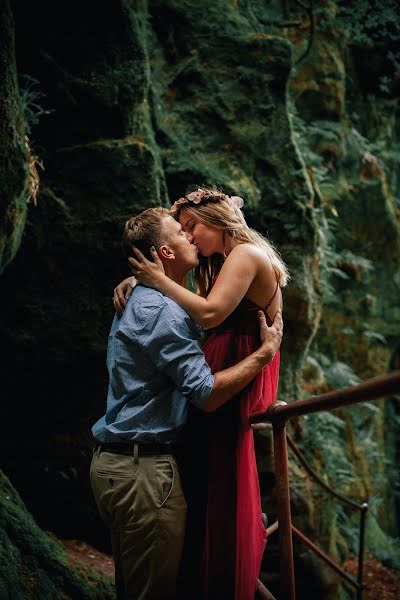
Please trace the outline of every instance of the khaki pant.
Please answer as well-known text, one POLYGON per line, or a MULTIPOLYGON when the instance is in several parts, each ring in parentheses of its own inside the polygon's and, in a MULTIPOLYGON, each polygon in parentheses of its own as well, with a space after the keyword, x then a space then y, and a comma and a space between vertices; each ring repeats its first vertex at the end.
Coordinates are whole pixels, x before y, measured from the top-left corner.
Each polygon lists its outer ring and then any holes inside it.
POLYGON ((91 485, 100 514, 111 532, 112 547, 115 564, 115 577, 118 600, 172 600, 176 593, 176 582, 183 545, 186 517, 186 505, 175 458, 171 455, 143 456, 136 457, 106 452, 96 450, 93 455, 90 471, 91 485))

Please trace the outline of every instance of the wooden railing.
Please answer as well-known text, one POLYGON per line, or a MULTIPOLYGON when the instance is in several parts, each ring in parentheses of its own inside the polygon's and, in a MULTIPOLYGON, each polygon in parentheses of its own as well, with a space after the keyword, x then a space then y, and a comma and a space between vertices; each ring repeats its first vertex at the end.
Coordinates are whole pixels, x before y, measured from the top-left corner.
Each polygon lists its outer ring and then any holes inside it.
MULTIPOLYGON (((267 529, 269 536, 279 528, 280 600, 296 600, 292 534, 296 535, 333 568, 346 580, 357 589, 358 598, 361 599, 364 587, 363 580, 363 573, 364 529, 367 504, 360 505, 343 496, 334 490, 319 478, 321 482, 333 492, 336 497, 351 504, 360 510, 360 530, 359 563, 357 579, 353 578, 347 573, 300 531, 292 525, 291 518, 289 479, 288 470, 288 438, 286 430, 286 423, 290 418, 321 411, 326 411, 347 406, 353 404, 394 395, 400 392, 400 370, 387 375, 373 378, 358 385, 333 391, 304 400, 300 400, 288 404, 280 401, 273 403, 265 412, 252 415, 250 421, 253 427, 258 429, 271 424, 273 429, 277 506, 277 522, 267 529)), ((304 462, 311 468, 302 456, 304 466, 304 462)))

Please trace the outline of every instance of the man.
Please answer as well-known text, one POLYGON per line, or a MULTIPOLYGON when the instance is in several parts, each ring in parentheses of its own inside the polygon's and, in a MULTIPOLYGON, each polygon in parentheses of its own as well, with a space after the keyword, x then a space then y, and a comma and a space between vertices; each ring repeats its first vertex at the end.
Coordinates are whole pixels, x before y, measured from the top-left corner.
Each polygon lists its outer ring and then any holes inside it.
MULTIPOLYGON (((115 316, 109 336, 107 359, 109 382, 106 414, 91 428, 97 444, 91 464, 91 483, 100 514, 110 529, 116 572, 117 597, 126 600, 169 600, 175 598, 176 582, 184 538, 186 507, 176 460, 179 439, 187 417, 188 401, 204 411, 215 410, 241 391, 273 357, 279 347, 283 325, 279 312, 273 327, 267 328, 264 315, 260 312, 260 337, 263 342, 257 351, 236 365, 213 375, 205 361, 198 339, 198 328, 186 312, 173 301, 153 289, 137 284, 121 317, 115 316)), ((187 272, 198 265, 197 249, 190 235, 183 232, 181 225, 163 208, 151 208, 128 220, 124 232, 124 245, 128 252, 133 244, 149 256, 151 246, 155 247, 169 277, 182 285, 187 272)))

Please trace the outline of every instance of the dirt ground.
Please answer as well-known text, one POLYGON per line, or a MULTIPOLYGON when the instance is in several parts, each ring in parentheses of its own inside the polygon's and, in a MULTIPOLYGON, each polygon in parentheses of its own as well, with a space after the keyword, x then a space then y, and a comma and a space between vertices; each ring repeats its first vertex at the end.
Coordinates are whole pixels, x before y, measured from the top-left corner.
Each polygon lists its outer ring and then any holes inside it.
MULTIPOLYGON (((366 590, 363 594, 363 600, 400 600, 400 576, 380 563, 372 557, 368 557, 364 562, 364 581, 366 586, 366 590)), ((357 560, 346 561, 345 569, 353 575, 357 577, 357 560)))
POLYGON ((82 564, 91 567, 96 571, 105 575, 112 577, 114 576, 114 563, 112 557, 97 550, 91 546, 80 540, 71 539, 69 540, 61 540, 67 551, 70 561, 78 565, 82 564))
MULTIPOLYGON (((372 557, 368 557, 364 563, 364 580, 367 588, 363 595, 363 600, 400 600, 400 576, 386 567, 372 557)), ((114 566, 112 557, 100 552, 84 542, 77 540, 62 540, 71 561, 77 564, 82 564, 90 566, 95 570, 113 578, 114 574, 114 566)), ((348 560, 345 565, 346 570, 356 577, 357 572, 357 560, 348 560)))

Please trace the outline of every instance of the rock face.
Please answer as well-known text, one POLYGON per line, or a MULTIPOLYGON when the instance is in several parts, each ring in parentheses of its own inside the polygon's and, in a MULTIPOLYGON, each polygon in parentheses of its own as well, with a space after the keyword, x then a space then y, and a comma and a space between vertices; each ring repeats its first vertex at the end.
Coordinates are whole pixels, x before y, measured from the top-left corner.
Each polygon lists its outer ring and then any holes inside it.
MULTIPOLYGON (((119 244, 126 218, 148 206, 169 205, 192 184, 215 183, 244 198, 247 222, 269 237, 288 264, 292 279, 285 293, 285 336, 279 397, 288 401, 385 372, 399 362, 399 223, 396 199, 398 107, 394 74, 385 71, 387 91, 380 90, 379 68, 374 69, 375 86, 364 79, 366 42, 351 36, 351 20, 340 2, 319 2, 310 53, 295 65, 311 34, 307 15, 289 2, 290 15, 282 15, 280 2, 252 2, 120 1, 28 4, 1 2, 0 21, 5 42, 0 52, 0 145, 6 161, 2 162, 0 245, 1 296, 1 336, 7 353, 3 363, 3 421, 10 424, 0 441, 5 458, 2 464, 41 526, 68 537, 82 537, 107 548, 106 536, 96 514, 87 479, 91 443, 90 426, 103 413, 106 390, 105 349, 113 312, 112 289, 129 272, 119 244), (28 202, 31 156, 43 161, 36 203, 28 202), (276 26, 284 20, 300 23, 295 27, 276 26)), ((300 421, 292 431, 312 461, 339 489, 362 500, 371 495, 391 510, 377 510, 375 524, 394 537, 396 533, 396 512, 390 489, 395 480, 383 464, 395 457, 393 418, 388 425, 384 415, 396 413, 394 402, 385 410, 378 403, 355 412, 300 421), (328 439, 335 452, 332 464, 325 443, 328 439), (370 447, 362 448, 367 423, 370 447), (371 477, 370 468, 380 473, 379 482, 371 477), (350 443, 342 441, 345 430, 350 443)), ((330 503, 328 519, 318 518, 309 500, 305 528, 317 530, 327 546, 342 556, 353 550, 330 503)), ((391 48, 374 39, 371 46, 387 65, 391 48)), ((293 466, 295 497, 303 479, 293 466)))
POLYGON ((27 510, 21 499, 7 478, 0 471, 0 595, 2 599, 11 598, 18 600, 52 598, 78 598, 88 600, 111 600, 115 599, 113 579, 99 576, 93 569, 78 568, 69 563, 66 550, 62 544, 41 530, 27 510))
POLYGON ((10 6, 8 1, 3 1, 0 28, 0 37, 2 41, 2 47, 0 65, 0 132, 1 148, 0 177, 2 182, 0 194, 0 215, 1 219, 0 240, 0 273, 15 256, 19 248, 22 233, 25 225, 27 212, 28 163, 27 150, 25 139, 26 127, 22 113, 22 102, 18 91, 14 36, 14 21, 10 6))

